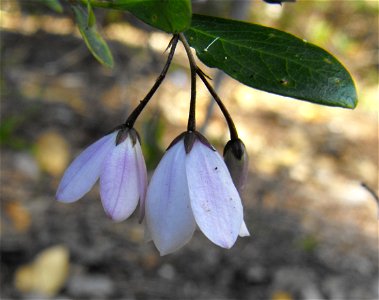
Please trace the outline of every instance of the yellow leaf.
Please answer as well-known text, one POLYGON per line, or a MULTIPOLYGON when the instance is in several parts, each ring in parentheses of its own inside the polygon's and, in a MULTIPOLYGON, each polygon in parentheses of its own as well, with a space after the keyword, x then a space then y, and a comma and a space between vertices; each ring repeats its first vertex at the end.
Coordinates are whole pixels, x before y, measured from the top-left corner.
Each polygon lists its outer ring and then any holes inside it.
POLYGON ((60 134, 53 131, 49 131, 44 133, 37 139, 36 148, 36 158, 39 165, 43 170, 54 176, 58 176, 62 174, 66 167, 69 161, 69 147, 66 141, 60 134))
POLYGON ((271 299, 274 300, 293 300, 293 299, 292 295, 288 292, 284 291, 275 291, 272 296, 271 299))
POLYGON ((31 222, 31 218, 29 213, 28 210, 19 202, 13 201, 5 204, 5 211, 7 215, 11 220, 14 226, 17 230, 21 232, 25 232, 30 226, 31 222))
POLYGON ((22 266, 17 269, 15 275, 15 285, 18 290, 24 293, 34 293, 42 296, 51 297, 57 294, 65 282, 68 274, 69 266, 69 253, 66 247, 62 246, 53 246, 41 252, 31 264, 22 266))

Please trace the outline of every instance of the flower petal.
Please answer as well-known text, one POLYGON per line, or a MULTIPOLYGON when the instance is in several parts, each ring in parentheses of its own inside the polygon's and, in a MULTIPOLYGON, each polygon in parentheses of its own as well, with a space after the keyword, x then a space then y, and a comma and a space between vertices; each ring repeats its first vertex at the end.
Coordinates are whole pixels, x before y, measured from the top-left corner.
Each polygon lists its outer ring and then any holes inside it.
POLYGON ((116 133, 111 133, 98 140, 83 151, 70 165, 65 172, 57 190, 56 197, 58 201, 69 203, 78 200, 90 190, 100 176, 102 165, 107 155, 115 144, 116 133))
POLYGON ((241 237, 245 237, 250 236, 250 234, 244 221, 243 221, 240 229, 239 236, 241 237))
POLYGON ((185 168, 185 158, 186 156, 183 142, 179 141, 166 152, 153 175, 147 191, 146 204, 146 221, 153 240, 161 255, 164 255, 175 251, 187 243, 191 238, 196 227, 195 221, 191 210, 185 168))
POLYGON ((137 206, 140 194, 137 175, 138 173, 136 151, 131 139, 128 137, 111 151, 105 161, 103 167, 100 177, 100 195, 105 212, 115 221, 120 221, 124 220, 130 216, 137 206))
POLYGON ((239 194, 234 185, 227 168, 223 160, 219 154, 197 140, 194 145, 186 160, 186 171, 192 210, 197 224, 203 233, 214 243, 225 248, 229 248, 233 246, 238 236, 243 220, 243 210, 239 194))
POLYGON ((137 171, 138 181, 138 185, 140 198, 139 199, 140 203, 139 212, 139 221, 142 222, 145 212, 145 202, 147 187, 147 170, 140 144, 139 143, 137 139, 136 145, 135 143, 134 147, 136 154, 137 171))

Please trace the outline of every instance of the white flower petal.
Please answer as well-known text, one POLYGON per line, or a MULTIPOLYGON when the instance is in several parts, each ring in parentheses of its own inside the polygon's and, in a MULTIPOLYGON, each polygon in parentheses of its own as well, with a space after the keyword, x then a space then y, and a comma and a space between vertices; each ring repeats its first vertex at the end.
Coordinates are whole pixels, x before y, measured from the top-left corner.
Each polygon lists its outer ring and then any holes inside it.
POLYGON ((98 140, 83 151, 71 164, 67 169, 64 174, 57 191, 56 197, 58 201, 69 203, 78 200, 90 190, 100 176, 102 165, 107 155, 115 144, 116 133, 111 133, 98 140))
POLYGON ((250 236, 249 230, 248 229, 244 221, 243 221, 240 229, 239 236, 242 237, 250 236))
POLYGON ((186 171, 192 210, 197 224, 202 232, 214 243, 225 248, 229 248, 233 246, 238 236, 243 220, 243 210, 239 194, 233 183, 228 170, 223 160, 220 155, 203 144, 198 140, 196 140, 191 151, 187 156, 186 163, 186 171))
POLYGON ((139 219, 141 223, 143 219, 145 212, 145 202, 147 187, 147 171, 146 166, 141 148, 141 147, 138 141, 137 141, 134 147, 136 154, 137 170, 139 193, 140 197, 139 202, 140 200, 139 215, 139 219))
POLYGON ((105 161, 103 167, 100 177, 100 193, 103 206, 105 211, 113 220, 118 221, 124 220, 130 216, 137 206, 140 194, 139 192, 137 160, 135 148, 133 146, 131 138, 128 137, 111 151, 105 161))
POLYGON ((186 156, 183 141, 179 141, 167 151, 158 166, 153 175, 147 191, 146 204, 146 221, 153 240, 161 255, 164 255, 175 251, 187 243, 191 238, 196 227, 195 221, 190 206, 187 182, 185 168, 185 160, 186 156))

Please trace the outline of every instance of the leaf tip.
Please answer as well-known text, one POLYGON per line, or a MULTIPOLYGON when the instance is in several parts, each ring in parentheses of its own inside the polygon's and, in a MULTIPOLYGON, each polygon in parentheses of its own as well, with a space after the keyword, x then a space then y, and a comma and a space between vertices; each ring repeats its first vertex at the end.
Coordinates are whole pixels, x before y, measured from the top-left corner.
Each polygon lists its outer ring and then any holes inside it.
POLYGON ((344 106, 342 107, 350 109, 355 109, 358 104, 358 99, 356 87, 355 86, 353 82, 350 86, 350 88, 349 92, 345 96, 343 100, 344 106))
POLYGON ((355 95, 355 97, 350 97, 346 99, 346 108, 353 109, 355 109, 358 103, 358 99, 355 95))
POLYGON ((114 65, 113 55, 112 57, 111 55, 108 59, 108 61, 102 61, 103 65, 110 69, 113 69, 114 65))

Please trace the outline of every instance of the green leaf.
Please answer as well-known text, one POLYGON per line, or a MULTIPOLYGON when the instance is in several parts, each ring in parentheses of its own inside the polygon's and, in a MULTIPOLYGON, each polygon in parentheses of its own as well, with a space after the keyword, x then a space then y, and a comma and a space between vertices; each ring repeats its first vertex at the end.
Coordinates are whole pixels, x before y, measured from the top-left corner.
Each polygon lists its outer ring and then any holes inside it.
POLYGON ((98 32, 96 28, 95 16, 87 13, 91 10, 85 8, 80 5, 72 5, 72 7, 79 30, 88 48, 97 60, 101 63, 108 67, 113 67, 113 58, 110 49, 105 41, 98 32), (88 26, 92 23, 92 26, 88 26))
POLYGON ((5 145, 18 150, 22 150, 27 149, 28 145, 24 139, 15 134, 15 131, 21 127, 24 123, 26 119, 24 115, 19 115, 15 116, 10 116, 3 118, 0 123, 0 145, 3 146, 5 145))
POLYGON ((170 33, 176 33, 181 32, 189 28, 191 21, 192 10, 190 0, 90 0, 93 7, 99 7, 130 11, 134 15, 149 25, 170 33))
POLYGON ((91 5, 89 0, 87 0, 87 12, 88 16, 87 25, 89 27, 95 26, 96 22, 96 18, 91 5))
POLYGON ((55 12, 62 13, 63 11, 63 9, 59 1, 60 0, 39 0, 41 1, 47 6, 51 9, 55 11, 55 12))
POLYGON ((191 47, 195 48, 197 56, 209 67, 217 67, 242 83, 255 88, 280 95, 296 98, 324 105, 354 108, 357 103, 357 96, 353 80, 348 72, 339 61, 326 51, 306 41, 279 30, 249 23, 193 14, 191 28, 184 33, 191 47))

